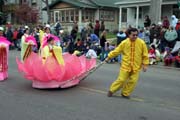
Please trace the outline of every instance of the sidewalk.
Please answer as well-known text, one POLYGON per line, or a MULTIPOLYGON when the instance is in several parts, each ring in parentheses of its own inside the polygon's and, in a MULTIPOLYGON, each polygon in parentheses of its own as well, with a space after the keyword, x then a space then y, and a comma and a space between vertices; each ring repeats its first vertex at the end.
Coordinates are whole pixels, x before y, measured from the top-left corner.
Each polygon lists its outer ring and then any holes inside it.
MULTIPOLYGON (((179 70, 180 72, 180 68, 175 67, 173 63, 171 66, 164 66, 164 63, 163 62, 159 62, 158 64, 149 65, 148 67, 151 67, 165 69, 170 69, 179 70)), ((110 64, 121 64, 117 62, 109 62, 111 63, 107 63, 110 64)))
POLYGON ((149 65, 149 67, 156 67, 166 69, 171 69, 180 70, 180 68, 175 67, 175 65, 173 64, 170 66, 164 66, 164 63, 162 62, 158 62, 158 64, 156 65, 149 65))

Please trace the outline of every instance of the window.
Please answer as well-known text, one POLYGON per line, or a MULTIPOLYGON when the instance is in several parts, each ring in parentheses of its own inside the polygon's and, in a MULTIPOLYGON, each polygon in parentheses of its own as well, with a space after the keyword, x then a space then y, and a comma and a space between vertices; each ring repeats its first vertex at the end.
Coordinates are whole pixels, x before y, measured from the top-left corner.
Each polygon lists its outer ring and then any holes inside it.
POLYGON ((63 16, 59 16, 61 17, 61 22, 65 22, 65 11, 61 11, 62 15, 63 16))
POLYGON ((95 16, 95 11, 93 10, 86 10, 88 9, 82 11, 82 21, 89 20, 91 20, 93 23, 95 16))
POLYGON ((78 19, 79 15, 78 10, 74 9, 69 9, 71 10, 60 10, 59 13, 59 18, 60 22, 71 22, 78 21, 78 19))
POLYGON ((114 21, 115 19, 115 15, 114 11, 110 10, 100 10, 100 20, 109 21, 114 21))
MULTIPOLYGON (((142 11, 142 7, 139 7, 139 19, 142 19, 142 12, 144 12, 142 11)), ((134 19, 136 19, 136 11, 135 10, 134 19)), ((136 9, 135 9, 136 10, 136 9)))
POLYGON ((72 22, 76 19, 73 18, 75 17, 74 14, 74 10, 71 10, 70 13, 70 22, 72 22))
POLYGON ((36 5, 37 3, 37 1, 36 0, 32 0, 32 5, 36 5))
POLYGON ((180 11, 179 13, 180 10, 177 4, 175 5, 173 5, 173 15, 177 16, 176 17, 176 18, 180 18, 180 11))
POLYGON ((127 22, 127 9, 122 9, 122 22, 127 22))
POLYGON ((55 22, 59 21, 59 12, 55 12, 55 22))
POLYGON ((66 15, 66 22, 69 22, 69 16, 70 18, 69 12, 71 11, 67 10, 65 11, 66 13, 65 17, 66 15))

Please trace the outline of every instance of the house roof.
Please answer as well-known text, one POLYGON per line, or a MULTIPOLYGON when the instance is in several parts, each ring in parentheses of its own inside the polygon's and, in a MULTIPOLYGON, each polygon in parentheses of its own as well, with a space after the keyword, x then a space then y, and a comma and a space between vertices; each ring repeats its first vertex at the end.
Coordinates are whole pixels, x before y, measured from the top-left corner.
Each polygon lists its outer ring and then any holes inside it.
MULTIPOLYGON (((149 3, 152 1, 150 0, 120 0, 114 3, 117 5, 129 4, 133 4, 144 3, 149 3)), ((162 4, 175 4, 178 3, 176 2, 180 0, 163 0, 162 0, 162 4)))
MULTIPOLYGON (((59 3, 64 2, 72 5, 76 7, 84 8, 88 7, 89 8, 94 8, 98 7, 94 4, 90 3, 85 3, 81 2, 78 0, 57 0, 55 1, 48 6, 51 8, 52 8, 59 3)), ((43 10, 46 10, 46 8, 43 8, 43 10)))
POLYGON ((120 1, 116 1, 115 4, 125 4, 136 3, 149 2, 152 0, 122 0, 120 1))
POLYGON ((93 1, 98 5, 104 7, 102 6, 107 7, 118 7, 114 4, 117 2, 122 1, 120 0, 90 0, 93 1))
MULTIPOLYGON (((50 9, 52 8, 59 3, 64 2, 72 5, 76 7, 85 8, 93 8, 95 9, 101 7, 116 7, 114 8, 118 7, 113 3, 120 1, 118 0, 57 0, 55 1, 49 5, 50 9)), ((46 6, 45 8, 42 9, 45 10, 46 10, 46 6)))

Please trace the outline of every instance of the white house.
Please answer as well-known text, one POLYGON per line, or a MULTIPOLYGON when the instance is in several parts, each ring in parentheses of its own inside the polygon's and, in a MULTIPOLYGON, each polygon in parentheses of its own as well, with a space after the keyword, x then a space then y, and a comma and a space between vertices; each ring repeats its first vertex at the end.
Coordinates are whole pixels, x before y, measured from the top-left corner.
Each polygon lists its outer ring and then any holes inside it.
MULTIPOLYGON (((119 0, 119 2, 116 2, 115 5, 117 5, 119 8, 119 28, 126 27, 129 25, 131 25, 135 27, 143 27, 143 24, 145 15, 149 15, 151 18, 150 12, 150 8, 152 4, 152 1, 150 0, 119 0), (127 14, 127 19, 122 18, 125 16, 122 14, 127 14), (121 12, 123 11, 126 11, 126 13, 121 12)), ((155 7, 162 8, 160 9, 154 13, 154 15, 159 14, 160 18, 157 18, 161 21, 164 16, 167 16, 169 19, 170 21, 171 15, 176 15, 177 18, 180 18, 180 12, 179 8, 177 4, 177 0, 160 0, 160 4, 155 7)))

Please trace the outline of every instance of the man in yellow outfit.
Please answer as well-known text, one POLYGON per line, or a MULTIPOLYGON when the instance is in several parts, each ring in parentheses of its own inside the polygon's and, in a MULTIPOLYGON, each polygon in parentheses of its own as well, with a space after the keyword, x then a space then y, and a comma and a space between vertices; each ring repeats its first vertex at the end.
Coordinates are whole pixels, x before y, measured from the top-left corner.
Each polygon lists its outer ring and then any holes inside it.
POLYGON ((117 91, 122 88, 122 92, 121 93, 122 97, 126 98, 130 98, 130 95, 133 91, 136 85, 139 78, 139 73, 142 67, 144 72, 147 70, 147 67, 149 63, 148 52, 146 45, 144 41, 137 37, 138 35, 138 31, 136 28, 132 28, 128 30, 128 38, 121 42, 121 44, 117 46, 115 50, 111 51, 108 55, 108 56, 105 60, 105 62, 109 61, 110 59, 115 57, 119 55, 120 54, 122 54, 123 57, 121 65, 120 72, 118 77, 111 85, 107 95, 110 97, 117 91))

